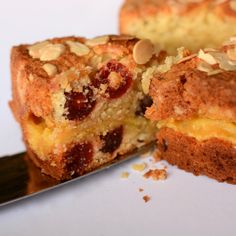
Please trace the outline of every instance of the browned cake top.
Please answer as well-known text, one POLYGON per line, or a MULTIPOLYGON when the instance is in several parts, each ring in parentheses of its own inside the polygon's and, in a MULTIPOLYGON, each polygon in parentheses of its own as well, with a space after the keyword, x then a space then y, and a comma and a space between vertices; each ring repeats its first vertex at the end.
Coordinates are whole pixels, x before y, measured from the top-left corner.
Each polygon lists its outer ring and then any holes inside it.
POLYGON ((159 53, 149 40, 141 40, 131 36, 123 35, 119 36, 111 35, 107 35, 91 39, 87 39, 79 37, 72 37, 56 38, 36 43, 32 45, 22 45, 13 47, 11 55, 11 62, 12 76, 17 84, 16 88, 19 92, 21 101, 27 107, 37 116, 43 116, 52 115, 53 111, 51 95, 62 89, 66 94, 72 91, 82 93, 87 96, 91 95, 88 91, 83 89, 92 85, 94 96, 98 93, 104 93, 112 98, 119 96, 123 90, 130 78, 134 80, 141 80, 141 75, 145 72, 145 68, 157 65, 165 53, 159 53))
POLYGON ((122 8, 123 14, 127 14, 131 16, 138 16, 140 17, 148 15, 152 15, 160 12, 168 14, 168 13, 181 14, 188 14, 193 11, 198 10, 202 8, 206 8, 210 10, 215 12, 221 16, 225 16, 225 15, 229 16, 236 17, 236 2, 233 0, 126 0, 126 1, 122 8))
POLYGON ((236 120, 236 38, 232 37, 230 41, 223 46, 221 50, 208 49, 204 50, 200 50, 198 54, 194 54, 181 59, 172 65, 170 69, 157 74, 157 76, 152 80, 150 88, 150 95, 153 97, 154 103, 151 108, 148 109, 146 115, 153 120, 161 120, 171 118, 181 120, 188 118, 201 117, 216 119, 223 119, 235 122, 236 120))

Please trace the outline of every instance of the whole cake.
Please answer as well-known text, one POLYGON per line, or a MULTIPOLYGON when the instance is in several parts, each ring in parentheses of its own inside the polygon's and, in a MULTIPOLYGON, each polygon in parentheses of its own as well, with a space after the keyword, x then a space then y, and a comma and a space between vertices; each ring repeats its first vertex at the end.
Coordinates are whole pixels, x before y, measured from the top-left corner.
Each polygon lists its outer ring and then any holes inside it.
POLYGON ((172 54, 176 52, 176 48, 184 46, 190 50, 195 51, 199 50, 200 48, 217 47, 225 40, 236 33, 236 29, 235 25, 236 21, 236 1, 232 0, 126 0, 120 12, 120 33, 135 35, 141 38, 149 38, 154 44, 158 43, 162 49, 166 50, 172 54))
POLYGON ((236 81, 236 37, 232 37, 220 50, 211 49, 201 50, 196 54, 187 55, 177 60, 165 60, 174 62, 161 67, 158 74, 152 79, 150 87, 150 94, 153 99, 153 105, 146 112, 146 117, 157 122, 158 129, 157 136, 158 155, 172 164, 198 175, 203 174, 218 180, 236 184, 236 81))
POLYGON ((163 58, 164 53, 156 54, 153 46, 149 40, 140 40, 134 37, 109 35, 90 39, 75 37, 56 38, 31 45, 22 45, 14 47, 11 54, 11 68, 13 92, 13 98, 10 105, 17 120, 20 124, 23 131, 23 137, 31 157, 35 164, 41 168, 43 172, 61 180, 68 179, 97 168, 113 160, 118 157, 150 143, 155 139, 155 124, 144 117, 145 110, 151 103, 149 96, 143 92, 155 68, 163 58))

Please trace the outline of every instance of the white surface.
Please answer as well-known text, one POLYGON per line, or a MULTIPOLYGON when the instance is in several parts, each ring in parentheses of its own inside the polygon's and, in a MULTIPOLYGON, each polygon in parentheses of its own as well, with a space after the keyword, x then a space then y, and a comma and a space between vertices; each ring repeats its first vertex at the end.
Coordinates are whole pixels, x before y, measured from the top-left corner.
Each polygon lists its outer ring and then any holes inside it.
MULTIPOLYGON (((20 235, 25 236, 50 235, 108 235, 128 235, 159 235, 163 236, 172 235, 206 235, 210 236, 225 235, 229 236, 235 235, 236 229, 236 186, 219 183, 205 177, 196 177, 171 167, 168 169, 170 174, 169 178, 163 182, 146 181, 138 174, 131 171, 130 167, 132 162, 117 167, 62 188, 0 209, 0 236, 20 235), (131 173, 130 178, 122 181, 119 176, 125 169, 131 173), (141 197, 148 193, 152 198, 150 202, 144 203, 141 197), (143 194, 138 191, 139 187, 145 188, 143 194)), ((0 142, 0 155, 15 153, 24 149, 21 139, 20 131, 9 110, 7 102, 10 98, 9 53, 12 45, 44 39, 55 36, 74 35, 91 36, 117 32, 117 16, 121 0, 69 0, 65 1, 47 0, 36 1, 28 0, 15 1, 11 0, 4 1, 0 0, 0 27, 1 31, 0 42, 0 142)))

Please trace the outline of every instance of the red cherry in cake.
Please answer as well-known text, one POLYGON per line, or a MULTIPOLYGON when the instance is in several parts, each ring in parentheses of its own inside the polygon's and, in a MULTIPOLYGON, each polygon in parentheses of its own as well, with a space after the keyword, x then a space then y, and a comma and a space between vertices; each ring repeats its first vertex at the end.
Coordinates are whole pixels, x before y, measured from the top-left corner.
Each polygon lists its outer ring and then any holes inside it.
POLYGON ((101 89, 102 85, 107 85, 107 87, 104 93, 106 97, 108 97, 112 99, 118 98, 125 94, 128 89, 131 85, 132 81, 132 75, 128 69, 127 67, 115 60, 111 60, 104 66, 103 66, 95 76, 95 77, 92 81, 93 86, 101 89))
POLYGON ((93 147, 91 143, 90 142, 87 142, 83 143, 79 143, 75 145, 69 150, 65 153, 66 169, 70 172, 74 172, 73 175, 78 175, 83 174, 84 170, 89 164, 92 160, 93 154, 93 147))
POLYGON ((92 89, 88 87, 84 87, 83 90, 83 92, 76 92, 74 91, 70 92, 66 92, 64 93, 66 98, 66 100, 64 108, 66 109, 65 116, 70 120, 82 120, 88 116, 91 112, 95 106, 96 102, 93 95, 93 91, 92 89))
POLYGON ((121 127, 116 128, 113 130, 109 132, 105 135, 101 135, 100 138, 103 142, 103 145, 101 149, 100 150, 104 153, 113 153, 120 145, 122 141, 123 137, 123 126, 119 126, 121 127))

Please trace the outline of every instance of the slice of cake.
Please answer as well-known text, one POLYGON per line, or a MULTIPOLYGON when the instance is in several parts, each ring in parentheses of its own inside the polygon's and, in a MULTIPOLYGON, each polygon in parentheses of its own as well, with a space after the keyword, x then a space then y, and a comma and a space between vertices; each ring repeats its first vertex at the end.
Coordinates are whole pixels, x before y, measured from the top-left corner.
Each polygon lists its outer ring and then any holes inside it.
POLYGON ((163 71, 159 73, 151 80, 150 93, 153 99, 153 105, 146 112, 146 116, 152 120, 157 121, 158 130, 157 137, 158 154, 170 163, 179 167, 196 175, 206 175, 219 181, 225 181, 231 183, 236 184, 236 81, 236 38, 231 38, 221 50, 208 49, 204 50, 200 50, 198 54, 194 54, 178 60, 171 66, 161 67, 163 71))
POLYGON ((184 46, 190 50, 195 51, 199 50, 200 48, 217 47, 225 40, 236 33, 236 29, 235 25, 236 21, 236 1, 232 0, 126 0, 120 12, 120 33, 135 35, 141 38, 148 38, 153 41, 154 44, 158 43, 161 48, 166 50, 171 54, 176 52, 176 48, 184 46))
POLYGON ((43 172, 58 179, 68 179, 85 173, 113 160, 118 157, 150 143, 155 139, 155 125, 144 117, 145 109, 151 104, 151 100, 143 91, 153 72, 164 54, 156 54, 152 45, 149 40, 141 40, 128 36, 105 36, 92 39, 73 37, 57 38, 30 45, 21 45, 13 48, 11 55, 11 66, 13 93, 13 98, 10 104, 13 112, 23 131, 23 137, 31 157, 35 164, 41 168, 43 172))

